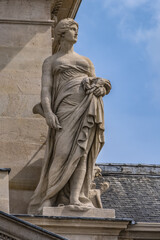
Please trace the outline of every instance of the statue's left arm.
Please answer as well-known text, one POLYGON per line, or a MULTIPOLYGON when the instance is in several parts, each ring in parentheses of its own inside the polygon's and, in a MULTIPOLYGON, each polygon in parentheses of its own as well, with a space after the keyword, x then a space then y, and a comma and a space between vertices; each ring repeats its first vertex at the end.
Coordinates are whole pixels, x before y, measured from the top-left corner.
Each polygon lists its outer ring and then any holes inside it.
POLYGON ((96 81, 100 83, 98 84, 97 85, 93 90, 93 88, 91 89, 88 83, 88 91, 85 92, 88 94, 91 92, 93 92, 95 96, 99 97, 102 96, 102 97, 109 93, 111 89, 111 84, 109 80, 102 78, 96 77, 95 69, 93 64, 89 58, 85 57, 84 57, 87 61, 89 64, 90 68, 89 75, 88 74, 89 79, 93 82, 94 80, 98 80, 96 81))

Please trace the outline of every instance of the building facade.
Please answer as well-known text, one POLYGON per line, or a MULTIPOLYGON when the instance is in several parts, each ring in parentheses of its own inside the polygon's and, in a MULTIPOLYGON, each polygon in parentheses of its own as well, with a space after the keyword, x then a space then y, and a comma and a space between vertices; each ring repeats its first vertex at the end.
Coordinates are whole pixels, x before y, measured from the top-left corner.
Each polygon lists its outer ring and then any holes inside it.
POLYGON ((69 217, 59 217, 37 216, 27 215, 27 207, 31 196, 38 183, 41 169, 43 163, 43 159, 47 129, 44 119, 40 117, 33 115, 32 108, 39 100, 41 86, 41 71, 43 60, 57 51, 58 47, 54 42, 54 29, 56 22, 64 18, 69 17, 74 18, 82 0, 1 0, 0 5, 0 114, 0 214, 0 239, 63 239, 86 240, 90 239, 95 240, 141 239, 146 240, 160 239, 160 167, 156 166, 101 165, 102 171, 102 177, 96 180, 99 185, 102 180, 108 182, 110 186, 107 192, 102 195, 102 200, 104 208, 111 209, 115 209, 116 217, 111 219, 105 218, 69 217))

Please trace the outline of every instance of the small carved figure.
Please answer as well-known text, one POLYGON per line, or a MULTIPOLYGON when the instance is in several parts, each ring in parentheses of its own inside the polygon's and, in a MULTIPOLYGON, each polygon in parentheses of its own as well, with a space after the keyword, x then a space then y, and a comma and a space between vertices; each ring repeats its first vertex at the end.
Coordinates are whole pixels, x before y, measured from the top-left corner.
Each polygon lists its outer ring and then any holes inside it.
POLYGON ((94 168, 96 159, 104 143, 104 121, 103 102, 102 97, 110 92, 111 86, 109 80, 96 77, 94 67, 92 63, 89 59, 74 52, 73 47, 77 40, 78 32, 78 24, 71 18, 60 20, 55 29, 55 39, 60 45, 59 51, 45 60, 42 69, 42 79, 41 102, 33 108, 33 112, 41 114, 45 118, 49 128, 46 146, 46 151, 44 159, 44 164, 39 183, 30 202, 28 212, 31 213, 37 213, 41 211, 44 206, 57 206, 67 205, 85 207, 94 207, 89 195, 91 188, 92 181, 94 177, 94 168))
POLYGON ((106 192, 109 188, 109 182, 105 182, 103 177, 102 176, 102 169, 97 166, 95 166, 94 169, 94 176, 93 181, 91 185, 91 188, 89 192, 89 197, 92 202, 94 206, 94 207, 98 208, 102 208, 101 195, 106 192), (100 180, 100 178, 102 182, 100 183, 99 184, 99 188, 96 188, 96 184, 95 181, 96 179, 100 180))

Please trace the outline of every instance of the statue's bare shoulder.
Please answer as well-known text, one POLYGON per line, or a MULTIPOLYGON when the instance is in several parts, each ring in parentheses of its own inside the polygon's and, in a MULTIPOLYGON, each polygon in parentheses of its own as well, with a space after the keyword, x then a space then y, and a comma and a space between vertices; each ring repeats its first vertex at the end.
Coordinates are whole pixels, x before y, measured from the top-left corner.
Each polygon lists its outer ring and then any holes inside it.
POLYGON ((52 72, 54 59, 54 55, 47 57, 44 61, 42 67, 42 89, 44 89, 44 87, 50 88, 51 86, 52 88, 53 79, 52 72))
POLYGON ((75 52, 74 53, 75 56, 84 60, 88 62, 87 63, 90 65, 93 65, 92 61, 87 57, 79 54, 75 52))
POLYGON ((92 62, 89 58, 85 56, 81 56, 82 58, 88 62, 90 69, 91 77, 95 77, 96 76, 95 71, 95 70, 94 66, 92 62))
POLYGON ((53 54, 55 55, 52 55, 46 58, 43 63, 43 67, 41 68, 46 67, 44 68, 48 67, 46 68, 52 68, 55 61, 57 57, 56 55, 58 54, 53 54))

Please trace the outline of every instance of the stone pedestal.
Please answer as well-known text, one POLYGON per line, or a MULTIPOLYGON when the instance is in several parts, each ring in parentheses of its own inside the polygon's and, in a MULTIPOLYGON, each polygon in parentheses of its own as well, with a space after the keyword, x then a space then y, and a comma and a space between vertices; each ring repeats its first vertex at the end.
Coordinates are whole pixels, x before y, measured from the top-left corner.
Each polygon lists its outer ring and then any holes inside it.
POLYGON ((115 218, 115 210, 113 209, 104 209, 96 208, 86 209, 81 207, 77 207, 63 206, 61 207, 44 207, 42 211, 42 215, 47 216, 56 216, 77 217, 81 217, 104 218, 115 218))
POLYGON ((9 175, 10 169, 6 168, 7 169, 2 168, 4 169, 0 169, 0 211, 2 211, 8 213, 9 213, 9 175))

